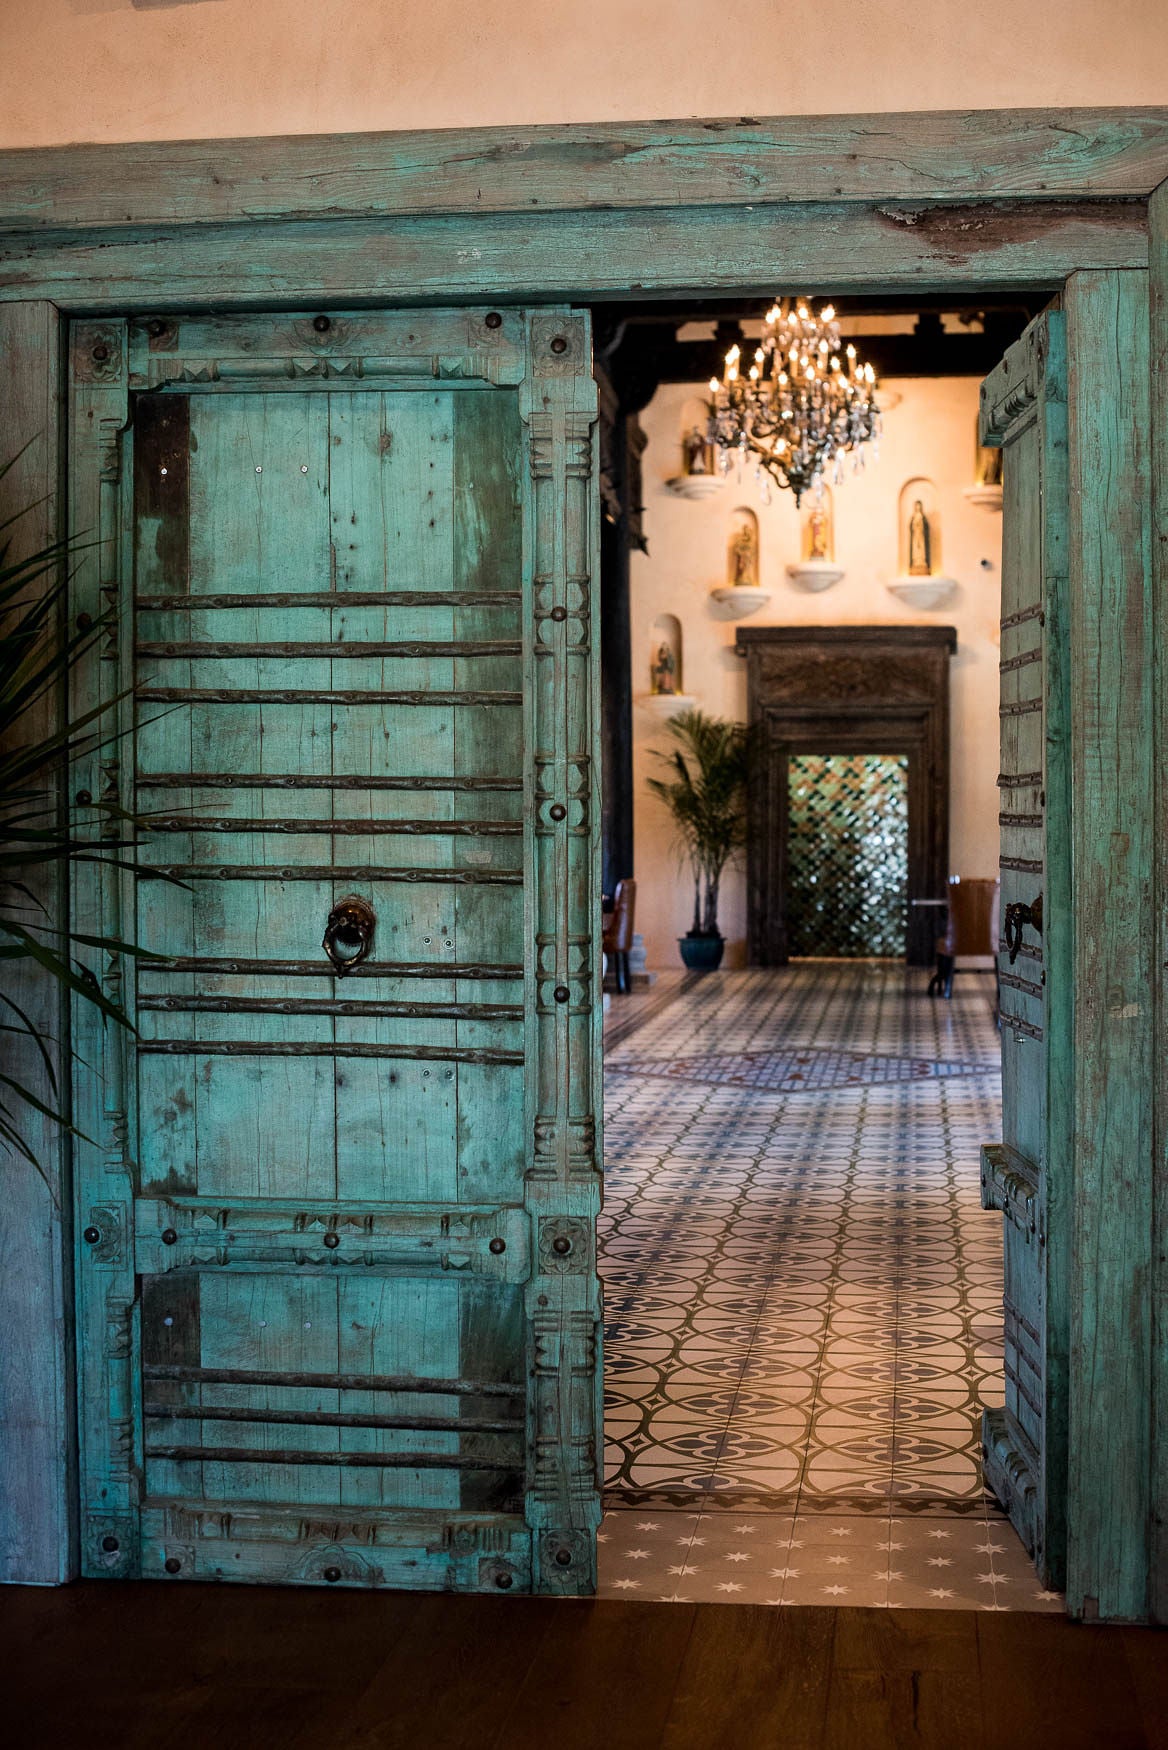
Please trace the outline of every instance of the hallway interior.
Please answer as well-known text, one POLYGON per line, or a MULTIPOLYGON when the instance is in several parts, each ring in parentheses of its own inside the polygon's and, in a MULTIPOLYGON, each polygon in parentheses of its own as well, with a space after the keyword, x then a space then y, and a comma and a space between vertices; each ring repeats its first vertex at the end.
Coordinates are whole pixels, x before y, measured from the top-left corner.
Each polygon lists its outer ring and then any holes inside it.
POLYGON ((980 1408, 1001 1403, 1001 1221, 979 1207, 979 1147, 1000 1134, 1000 1072, 989 975, 959 977, 950 1002, 925 997, 928 974, 895 962, 835 960, 697 978, 663 977, 653 991, 613 1001, 606 1031, 606 1202, 600 1230, 606 1325, 606 1518, 601 1532, 600 1595, 641 1599, 1060 1611, 1060 1596, 1043 1590, 1018 1539, 981 1481, 980 1408))

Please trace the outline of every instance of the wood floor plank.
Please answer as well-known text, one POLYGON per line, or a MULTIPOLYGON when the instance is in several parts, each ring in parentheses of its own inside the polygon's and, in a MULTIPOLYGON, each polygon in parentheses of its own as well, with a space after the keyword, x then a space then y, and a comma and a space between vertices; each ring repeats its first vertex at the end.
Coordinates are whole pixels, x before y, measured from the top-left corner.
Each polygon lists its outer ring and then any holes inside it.
POLYGON ((408 1616, 385 1645, 383 1659, 370 1681, 336 1697, 327 1717, 313 1719, 286 1741, 286 1750, 411 1750, 424 1743, 447 1750, 478 1750, 490 1742, 538 1655, 562 1604, 536 1599, 505 1599, 430 1595, 407 1598, 408 1616))
POLYGON ((868 1750, 981 1750, 985 1741, 979 1686, 976 1676, 949 1671, 911 1670, 890 1671, 849 1666, 833 1669, 827 1713, 826 1738, 827 1746, 861 1746, 868 1750))
POLYGON ((549 1743, 564 1750, 658 1750, 698 1608, 634 1602, 621 1606, 618 1618, 607 1603, 563 1600, 552 1617, 540 1652, 496 1733, 485 1740, 495 1750, 546 1750, 549 1743))
POLYGON ((1087 1626, 1049 1615, 508 1599, 240 1587, 88 1582, 56 1591, 0 1590, 0 1642, 5 1654, 4 1750, 42 1750, 61 1744, 94 1750, 396 1750, 752 1750, 1035 1750, 1168 1750, 1168 1632, 1087 1626))
MULTIPOLYGON (((328 1720, 336 1699, 333 1690, 315 1688, 283 1690, 221 1686, 204 1693, 187 1709, 171 1705, 165 1723, 152 1722, 150 1735, 141 1738, 141 1750, 257 1750, 269 1746, 288 1746, 305 1740, 323 1746, 330 1744, 328 1720)), ((133 1739, 133 1750, 138 1750, 138 1739, 133 1739)))
POLYGON ((1149 1740, 1145 1732, 1121 1630, 1074 1623, 1063 1617, 1007 1612, 976 1615, 986 1742, 997 1750, 1013 1750, 1014 1746, 1056 1745, 1061 1750, 1148 1750, 1149 1740))
POLYGON ((939 1750, 980 1750, 983 1740, 976 1616, 972 1613, 876 1609, 841 1610, 835 1632, 827 1722, 827 1744, 863 1744, 866 1750, 896 1750, 903 1745, 935 1747, 939 1750))
POLYGON ((209 1593, 215 1613, 202 1638, 202 1647, 217 1676, 229 1685, 273 1689, 311 1685, 319 1689, 357 1695, 382 1667, 388 1651, 412 1636, 422 1597, 402 1593, 345 1591, 320 1588, 233 1587, 197 1587, 209 1593))
POLYGON ((836 1611, 818 1607, 783 1608, 715 1604, 696 1606, 694 1624, 661 1741, 662 1750, 753 1750, 774 1745, 785 1750, 818 1750, 827 1743, 824 1732, 836 1611))
POLYGON ((914 1670, 945 1671, 976 1677, 978 1666, 977 1615, 973 1612, 901 1609, 846 1609, 839 1612, 833 1650, 833 1666, 837 1669, 870 1669, 909 1672, 914 1670))
POLYGON ((1168 1750, 1168 1628, 1125 1628, 1119 1630, 1149 1746, 1154 1750, 1168 1750))

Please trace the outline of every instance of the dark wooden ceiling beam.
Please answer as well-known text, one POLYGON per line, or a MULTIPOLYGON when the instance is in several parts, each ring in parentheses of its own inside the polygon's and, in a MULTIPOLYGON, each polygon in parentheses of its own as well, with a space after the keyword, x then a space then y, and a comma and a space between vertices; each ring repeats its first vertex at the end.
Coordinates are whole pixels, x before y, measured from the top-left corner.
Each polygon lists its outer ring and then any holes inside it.
MULTIPOLYGON (((862 359, 873 366, 878 378, 984 377, 997 366, 1006 348, 1018 338, 1029 320, 1028 311, 1016 309, 992 314, 981 332, 953 333, 945 330, 938 315, 927 313, 919 319, 914 333, 856 336, 856 345, 862 359)), ((626 322, 609 356, 609 367, 622 402, 634 403, 642 408, 658 384, 699 384, 722 374, 725 351, 738 336, 735 323, 722 324, 720 336, 704 341, 680 341, 668 325, 654 324, 637 325, 626 322)))
MULTIPOLYGON (((930 293, 859 295, 850 293, 833 298, 842 317, 892 317, 934 312, 977 319, 985 315, 1024 314, 1027 319, 1037 313, 1046 300, 1041 294, 979 292, 972 297, 966 292, 943 291, 930 293)), ((764 313, 765 301, 757 296, 747 299, 711 296, 687 299, 605 303, 602 314, 606 321, 636 327, 725 320, 758 321, 764 313)), ((798 289, 818 306, 828 295, 803 286, 798 289)))

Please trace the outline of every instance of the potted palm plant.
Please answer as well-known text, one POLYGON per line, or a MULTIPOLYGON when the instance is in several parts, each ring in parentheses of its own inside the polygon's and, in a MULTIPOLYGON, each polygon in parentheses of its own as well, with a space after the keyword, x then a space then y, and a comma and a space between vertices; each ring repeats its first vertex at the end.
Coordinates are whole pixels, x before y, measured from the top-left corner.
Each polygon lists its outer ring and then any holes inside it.
POLYGON ((668 769, 669 776, 648 780, 650 790, 666 805, 672 815, 683 857, 688 862, 694 884, 694 912, 692 928, 679 942, 682 960, 693 971, 715 970, 721 963, 725 944, 718 925, 719 887, 724 870, 745 844, 747 787, 751 762, 752 732, 747 726, 689 709, 671 718, 667 729, 677 746, 656 756, 668 769))

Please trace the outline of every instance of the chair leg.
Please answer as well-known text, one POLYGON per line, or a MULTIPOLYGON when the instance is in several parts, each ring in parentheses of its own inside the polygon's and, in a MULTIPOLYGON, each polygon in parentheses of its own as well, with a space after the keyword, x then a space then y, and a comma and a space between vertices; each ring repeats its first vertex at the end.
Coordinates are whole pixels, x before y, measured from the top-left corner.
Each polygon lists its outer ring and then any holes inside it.
POLYGON ((618 951, 616 958, 617 966, 617 981, 618 991, 622 994, 628 994, 630 989, 629 957, 627 951, 618 951))
POLYGON ((936 959, 936 967, 928 987, 929 997, 943 995, 947 998, 951 996, 954 964, 954 957, 938 952, 936 959))

